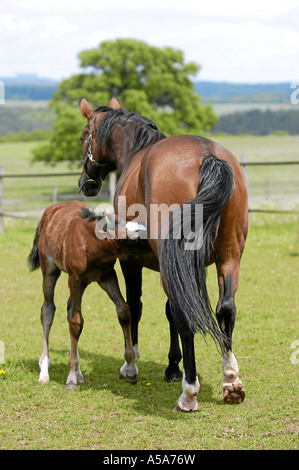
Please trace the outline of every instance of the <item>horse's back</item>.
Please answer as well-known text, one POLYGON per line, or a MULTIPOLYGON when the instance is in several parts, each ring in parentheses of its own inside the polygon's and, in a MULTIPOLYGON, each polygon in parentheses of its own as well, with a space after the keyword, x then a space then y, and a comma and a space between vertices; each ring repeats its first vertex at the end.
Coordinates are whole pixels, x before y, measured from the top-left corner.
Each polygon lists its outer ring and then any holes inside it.
POLYGON ((201 137, 186 135, 177 135, 162 140, 153 145, 144 156, 144 161, 143 165, 145 174, 143 180, 144 192, 147 196, 146 204, 161 204, 161 200, 168 205, 185 203, 194 199, 199 191, 199 181, 200 167, 205 156, 212 155, 230 164, 234 172, 234 187, 228 204, 222 213, 219 231, 219 239, 224 236, 227 241, 231 236, 232 240, 237 238, 240 245, 244 245, 248 229, 248 207, 246 182, 241 168, 235 156, 226 148, 212 140, 201 137))
POLYGON ((51 257, 54 263, 63 271, 68 272, 68 261, 69 253, 72 248, 69 243, 68 237, 71 232, 74 221, 79 215, 83 207, 87 207, 84 203, 77 201, 70 201, 66 203, 57 203, 50 206, 44 212, 40 222, 40 235, 39 250, 42 257, 47 258, 51 257))

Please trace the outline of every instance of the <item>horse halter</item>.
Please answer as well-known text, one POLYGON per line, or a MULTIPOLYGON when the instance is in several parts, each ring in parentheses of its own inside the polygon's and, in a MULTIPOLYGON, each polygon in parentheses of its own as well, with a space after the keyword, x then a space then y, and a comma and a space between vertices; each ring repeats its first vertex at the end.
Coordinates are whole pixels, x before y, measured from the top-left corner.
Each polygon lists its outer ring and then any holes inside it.
POLYGON ((101 163, 96 162, 96 161, 93 156, 91 151, 92 141, 92 136, 93 128, 95 120, 97 113, 95 113, 91 121, 89 134, 87 138, 84 142, 84 143, 88 143, 88 146, 86 154, 82 162, 84 172, 87 178, 80 187, 78 192, 80 192, 85 184, 88 183, 100 184, 103 182, 104 178, 100 177, 96 178, 91 178, 87 172, 86 166, 87 166, 88 161, 94 166, 101 169, 107 165, 109 164, 109 162, 101 163))

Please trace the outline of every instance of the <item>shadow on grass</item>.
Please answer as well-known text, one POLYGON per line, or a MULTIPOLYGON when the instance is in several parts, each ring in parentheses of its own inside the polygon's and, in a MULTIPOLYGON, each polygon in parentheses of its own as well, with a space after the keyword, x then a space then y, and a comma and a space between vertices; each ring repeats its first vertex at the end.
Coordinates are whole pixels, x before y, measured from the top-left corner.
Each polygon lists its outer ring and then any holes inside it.
MULTIPOLYGON (((129 400, 131 408, 136 412, 147 415, 153 415, 162 414, 171 418, 185 415, 185 413, 169 413, 174 407, 182 391, 181 382, 175 382, 167 383, 163 378, 165 369, 167 365, 141 359, 138 362, 139 375, 137 385, 131 385, 124 379, 119 378, 119 370, 124 360, 107 355, 80 350, 80 366, 85 380, 83 384, 79 384, 76 391, 66 393, 80 393, 89 390, 95 391, 95 400, 97 394, 109 393, 111 395, 129 400)), ((65 349, 52 349, 51 362, 49 373, 51 383, 59 384, 64 391, 68 372, 68 357, 69 351, 65 349), (62 362, 61 358, 65 356, 66 360, 62 362)), ((206 403, 223 405, 222 401, 213 396, 214 391, 211 385, 200 378, 201 387, 197 398, 200 411, 206 403)), ((35 359, 22 359, 19 365, 23 372, 27 371, 36 376, 36 383, 38 379, 39 369, 38 358, 35 359)), ((18 362, 14 364, 18 369, 18 362)))

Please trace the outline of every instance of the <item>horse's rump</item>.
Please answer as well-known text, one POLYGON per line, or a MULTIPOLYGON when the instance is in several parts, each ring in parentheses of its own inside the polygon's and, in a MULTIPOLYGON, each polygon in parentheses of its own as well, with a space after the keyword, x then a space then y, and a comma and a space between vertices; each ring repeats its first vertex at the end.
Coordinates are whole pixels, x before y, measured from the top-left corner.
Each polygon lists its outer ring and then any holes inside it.
POLYGON ((190 225, 197 234, 201 227, 197 227, 195 205, 202 205, 202 238, 200 245, 195 244, 195 249, 185 249, 188 241, 182 231, 181 238, 175 236, 176 227, 182 226, 183 212, 183 206, 179 206, 179 210, 175 211, 169 223, 167 237, 163 237, 163 232, 160 232, 159 255, 162 279, 165 285, 174 317, 185 324, 192 333, 198 331, 204 335, 209 332, 222 349, 226 338, 220 330, 214 317, 207 290, 205 268, 209 261, 213 245, 213 241, 216 237, 220 220, 221 212, 228 203, 230 199, 234 185, 233 169, 228 163, 213 156, 207 156, 203 159, 199 175, 199 191, 195 198, 189 202, 191 218, 190 225))

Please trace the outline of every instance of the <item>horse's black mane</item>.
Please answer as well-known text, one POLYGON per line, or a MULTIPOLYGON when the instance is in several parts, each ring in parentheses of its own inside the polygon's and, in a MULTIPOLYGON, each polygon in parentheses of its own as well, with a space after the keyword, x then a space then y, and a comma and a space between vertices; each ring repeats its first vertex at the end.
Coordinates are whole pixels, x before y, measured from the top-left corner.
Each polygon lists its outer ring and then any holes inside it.
POLYGON ((102 219, 106 219, 106 229, 109 225, 109 224, 113 222, 116 227, 119 223, 119 222, 112 214, 106 213, 104 209, 102 213, 97 213, 93 211, 86 207, 83 207, 81 210, 80 217, 86 219, 90 222, 97 221, 101 221, 102 219))
POLYGON ((99 221, 103 219, 105 215, 103 213, 101 214, 97 214, 93 211, 87 208, 88 207, 83 207, 81 210, 80 217, 87 219, 92 222, 93 221, 99 221))
POLYGON ((116 110, 107 106, 101 106, 95 109, 95 112, 104 112, 104 114, 100 121, 97 131, 97 139, 101 141, 103 150, 111 134, 117 123, 124 125, 130 123, 134 123, 136 126, 136 130, 132 146, 130 150, 130 154, 136 152, 142 148, 145 147, 166 137, 162 132, 158 130, 156 124, 147 118, 142 116, 137 113, 131 113, 124 108, 116 109, 116 110))

